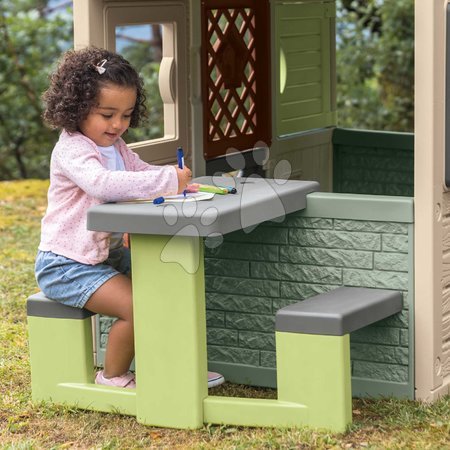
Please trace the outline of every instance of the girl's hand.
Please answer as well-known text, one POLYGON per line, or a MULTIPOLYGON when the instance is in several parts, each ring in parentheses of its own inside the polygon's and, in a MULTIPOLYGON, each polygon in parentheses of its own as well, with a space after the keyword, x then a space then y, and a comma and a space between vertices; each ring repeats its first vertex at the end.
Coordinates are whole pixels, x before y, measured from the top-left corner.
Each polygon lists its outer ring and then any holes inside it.
POLYGON ((200 184, 196 183, 191 183, 193 184, 188 184, 186 188, 186 191, 192 193, 196 193, 200 190, 199 189, 200 184))
POLYGON ((180 168, 176 167, 178 180, 178 193, 182 193, 186 189, 188 184, 192 177, 192 171, 186 166, 182 169, 178 169, 180 168))

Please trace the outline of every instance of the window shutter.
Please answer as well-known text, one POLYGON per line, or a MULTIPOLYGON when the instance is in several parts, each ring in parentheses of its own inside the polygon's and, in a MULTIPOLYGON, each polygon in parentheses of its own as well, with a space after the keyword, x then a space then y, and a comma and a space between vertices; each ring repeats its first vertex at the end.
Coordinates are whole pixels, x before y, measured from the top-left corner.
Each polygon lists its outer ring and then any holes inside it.
POLYGON ((275 57, 279 63, 279 72, 276 78, 275 108, 276 134, 281 136, 312 129, 335 125, 334 86, 334 41, 335 7, 334 2, 283 3, 276 5, 275 22, 275 57))

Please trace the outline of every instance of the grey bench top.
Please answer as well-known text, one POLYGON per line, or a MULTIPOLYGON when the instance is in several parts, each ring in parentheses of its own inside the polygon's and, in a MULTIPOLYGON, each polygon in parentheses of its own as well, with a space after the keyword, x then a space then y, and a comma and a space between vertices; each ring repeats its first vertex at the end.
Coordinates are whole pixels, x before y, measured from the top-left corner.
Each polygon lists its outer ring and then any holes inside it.
POLYGON ((276 314, 276 330, 286 332, 340 336, 351 332, 401 311, 403 303, 401 292, 389 290, 353 287, 340 287, 329 292, 315 296, 280 309, 276 314))
POLYGON ((47 298, 42 292, 39 292, 30 296, 27 301, 27 315, 29 316, 54 318, 71 319, 84 319, 95 314, 87 310, 69 306, 63 304, 47 298))
POLYGON ((287 214, 306 208, 306 195, 319 190, 319 184, 314 181, 281 180, 256 178, 208 177, 199 177, 192 182, 211 185, 236 187, 238 193, 223 195, 216 194, 212 200, 180 203, 164 203, 157 205, 150 203, 111 203, 95 206, 88 211, 87 228, 94 231, 121 232, 144 234, 190 236, 213 236, 251 227, 263 222, 283 217, 287 214))

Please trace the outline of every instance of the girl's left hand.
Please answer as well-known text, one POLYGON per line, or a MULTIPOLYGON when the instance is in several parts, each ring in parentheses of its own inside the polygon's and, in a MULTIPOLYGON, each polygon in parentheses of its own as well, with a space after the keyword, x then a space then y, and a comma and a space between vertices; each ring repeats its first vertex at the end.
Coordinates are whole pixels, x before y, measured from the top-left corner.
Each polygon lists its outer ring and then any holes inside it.
POLYGON ((199 190, 199 186, 201 186, 197 183, 193 183, 186 186, 186 192, 193 193, 197 193, 199 190))

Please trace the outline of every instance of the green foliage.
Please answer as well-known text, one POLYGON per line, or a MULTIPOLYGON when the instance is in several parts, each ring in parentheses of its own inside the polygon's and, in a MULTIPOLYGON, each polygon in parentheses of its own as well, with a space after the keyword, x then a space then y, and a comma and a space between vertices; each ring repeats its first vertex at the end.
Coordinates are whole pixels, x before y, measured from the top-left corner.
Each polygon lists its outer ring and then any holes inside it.
POLYGON ((414 0, 385 1, 375 0, 338 0, 337 75, 337 96, 338 124, 343 127, 397 131, 413 131, 414 109, 413 87, 414 79, 414 0))
POLYGON ((47 14, 47 0, 36 1, 32 0, 2 0, 0 7, 0 179, 39 177, 47 177, 50 152, 57 138, 57 134, 43 126, 41 118, 42 106, 40 98, 48 83, 48 75, 54 62, 71 41, 70 14, 47 14))

